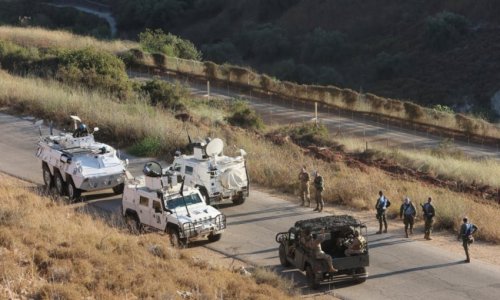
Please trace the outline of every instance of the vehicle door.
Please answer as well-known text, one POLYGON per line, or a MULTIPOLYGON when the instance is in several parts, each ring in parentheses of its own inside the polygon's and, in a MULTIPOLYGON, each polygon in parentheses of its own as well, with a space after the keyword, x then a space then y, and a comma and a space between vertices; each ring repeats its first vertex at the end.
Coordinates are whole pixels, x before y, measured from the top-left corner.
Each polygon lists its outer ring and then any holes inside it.
POLYGON ((139 195, 139 202, 137 206, 137 213, 141 222, 142 223, 151 226, 150 224, 151 218, 151 212, 150 214, 152 202, 150 198, 148 196, 144 195, 139 195))
POLYGON ((165 211, 164 213, 159 199, 151 199, 152 205, 152 207, 150 211, 151 217, 151 222, 150 226, 160 230, 164 230, 166 227, 166 218, 165 211))

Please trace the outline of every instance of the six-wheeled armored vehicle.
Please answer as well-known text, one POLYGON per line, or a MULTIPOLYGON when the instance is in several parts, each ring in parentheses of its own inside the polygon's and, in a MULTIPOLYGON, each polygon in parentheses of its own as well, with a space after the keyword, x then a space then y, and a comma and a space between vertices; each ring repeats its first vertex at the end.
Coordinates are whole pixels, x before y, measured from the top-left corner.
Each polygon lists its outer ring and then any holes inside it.
POLYGON ((215 208, 206 204, 198 189, 185 185, 180 175, 174 172, 165 171, 158 162, 147 162, 143 170, 144 175, 130 180, 126 183, 122 198, 122 212, 130 229, 135 232, 146 230, 162 231, 167 233, 173 246, 180 247, 186 246, 189 241, 206 238, 211 242, 218 241, 226 226, 226 217, 215 208))
POLYGON ((349 276, 357 282, 364 282, 367 277, 366 268, 369 264, 368 244, 365 242, 355 255, 347 256, 345 251, 353 241, 355 237, 355 231, 366 236, 366 226, 351 216, 347 215, 340 216, 330 216, 322 217, 306 220, 297 221, 294 226, 290 228, 288 232, 281 232, 276 235, 276 240, 279 244, 279 256, 281 264, 286 267, 292 266, 306 272, 306 276, 309 284, 312 288, 318 288, 322 282, 332 281, 334 277, 338 275, 349 276), (326 260, 322 259, 317 259, 312 249, 305 242, 305 233, 315 234, 319 234, 321 231, 325 232, 325 239, 321 244, 322 250, 333 258, 333 267, 339 271, 330 273, 326 260))
POLYGON ((36 155, 42 162, 42 172, 44 184, 49 188, 55 187, 59 195, 68 195, 71 200, 79 198, 82 192, 94 191, 106 189, 112 189, 116 194, 120 194, 123 190, 123 186, 127 162, 118 158, 116 149, 106 144, 94 141, 94 133, 98 130, 97 126, 91 133, 88 129, 77 116, 71 116, 74 122, 74 131, 70 133, 63 132, 57 135, 41 136, 36 153, 36 155))
POLYGON ((187 185, 198 187, 207 204, 215 204, 230 200, 235 204, 242 204, 249 193, 249 182, 244 150, 240 149, 240 155, 235 157, 226 156, 222 154, 223 148, 223 140, 216 138, 214 139, 192 144, 193 150, 193 155, 176 155, 172 164, 168 168, 181 174, 185 179, 187 185))

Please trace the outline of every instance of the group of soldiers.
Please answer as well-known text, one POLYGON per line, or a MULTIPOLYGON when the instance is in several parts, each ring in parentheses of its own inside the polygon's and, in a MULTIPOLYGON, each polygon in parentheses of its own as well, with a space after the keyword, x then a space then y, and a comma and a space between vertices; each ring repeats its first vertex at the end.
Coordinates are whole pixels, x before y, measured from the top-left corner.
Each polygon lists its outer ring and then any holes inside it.
MULTIPOLYGON (((310 176, 305 166, 304 165, 300 172, 298 177, 300 184, 300 189, 301 205, 310 207, 310 190, 309 186, 310 182, 310 176)), ((318 171, 313 172, 314 178, 313 183, 315 190, 315 197, 316 207, 313 211, 322 212, 324 205, 322 194, 324 190, 324 183, 323 178, 318 171)))
MULTIPOLYGON (((417 210, 415 206, 412 202, 409 197, 404 197, 404 201, 400 208, 399 217, 403 219, 406 239, 413 234, 413 228, 417 214, 417 210)), ((379 195, 375 207, 377 212, 376 217, 379 222, 379 229, 376 233, 378 234, 387 233, 387 226, 386 211, 391 204, 390 200, 383 194, 383 191, 379 191, 379 195)), ((458 239, 462 239, 466 257, 465 262, 470 262, 469 249, 469 245, 474 241, 473 234, 478 230, 477 226, 469 222, 467 217, 464 217, 462 226, 459 232, 458 239)), ((424 224, 424 238, 427 240, 432 240, 431 236, 435 213, 435 209, 432 203, 432 197, 428 197, 427 202, 421 206, 423 211, 424 224)), ((301 205, 310 207, 310 177, 305 165, 303 166, 298 177, 300 184, 300 191, 301 205)), ((316 207, 314 211, 322 212, 324 203, 322 194, 324 190, 324 183, 323 178, 317 170, 313 174, 314 176, 313 185, 315 189, 315 195, 316 207)))
MULTIPOLYGON (((406 196, 403 203, 400 208, 399 217, 403 219, 406 239, 413 233, 413 228, 417 213, 415 205, 411 202, 410 198, 406 196)), ((465 262, 470 263, 469 248, 470 244, 474 242, 473 234, 478 230, 477 226, 469 222, 468 218, 464 217, 457 239, 462 241, 462 243, 466 256, 465 262)), ((377 200, 375 207, 377 211, 376 217, 379 222, 379 231, 375 232, 380 235, 382 232, 387 233, 387 229, 386 210, 391 204, 388 198, 384 195, 382 191, 379 191, 379 197, 377 200), (384 231, 382 231, 383 225, 384 227, 384 231)), ((427 202, 421 206, 423 211, 424 224, 424 238, 427 240, 432 240, 431 235, 435 214, 435 209, 432 203, 432 197, 428 197, 427 202)))

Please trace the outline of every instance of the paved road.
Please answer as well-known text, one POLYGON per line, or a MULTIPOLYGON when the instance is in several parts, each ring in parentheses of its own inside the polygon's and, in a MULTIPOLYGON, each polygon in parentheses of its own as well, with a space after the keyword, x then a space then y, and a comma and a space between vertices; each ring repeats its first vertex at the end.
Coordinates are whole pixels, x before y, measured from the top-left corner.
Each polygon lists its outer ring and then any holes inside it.
MULTIPOLYGON (((368 269, 370 276, 365 284, 353 285, 343 282, 337 282, 331 285, 323 286, 320 292, 330 293, 344 299, 497 299, 500 292, 500 267, 478 261, 468 264, 462 264, 463 257, 450 253, 443 253, 440 248, 433 247, 431 243, 404 239, 400 233, 391 233, 384 235, 373 235, 374 224, 369 223, 368 239, 370 243, 371 264, 368 269)), ((223 207, 222 211, 228 216, 228 228, 220 242, 204 245, 209 248, 247 261, 257 265, 275 267, 285 275, 299 282, 303 280, 303 275, 296 270, 283 270, 280 266, 274 237, 277 232, 286 231, 297 220, 320 215, 281 198, 258 190, 252 190, 250 197, 244 205, 223 207)), ((0 158, 0 171, 27 179, 38 184, 42 183, 40 163, 34 156, 38 134, 31 121, 0 113, 0 150, 3 154, 0 158)), ((87 195, 87 204, 112 212, 119 212, 120 198, 106 193, 87 195)), ((139 174, 143 164, 148 159, 131 159, 131 170, 134 175, 139 174)), ((318 292, 304 288, 303 292, 310 295, 318 292)))
MULTIPOLYGON (((354 114, 325 107, 318 107, 318 119, 328 127, 332 135, 360 137, 367 141, 369 145, 373 144, 410 149, 423 149, 434 148, 440 144, 444 138, 438 135, 419 132, 384 123, 365 117, 358 117, 354 114)), ((256 97, 250 94, 225 88, 216 87, 212 85, 210 89, 210 96, 227 99, 242 98, 248 100, 251 105, 267 124, 286 124, 311 121, 315 117, 313 106, 299 101, 286 101, 275 99, 271 96, 266 99, 256 97)), ((493 147, 459 141, 454 141, 457 148, 472 157, 481 158, 491 158, 500 159, 500 145, 493 147)), ((207 86, 181 77, 167 76, 158 77, 168 81, 180 80, 187 84, 192 94, 202 96, 207 96, 207 86)), ((152 74, 129 71, 129 77, 142 81, 152 79, 152 74)))

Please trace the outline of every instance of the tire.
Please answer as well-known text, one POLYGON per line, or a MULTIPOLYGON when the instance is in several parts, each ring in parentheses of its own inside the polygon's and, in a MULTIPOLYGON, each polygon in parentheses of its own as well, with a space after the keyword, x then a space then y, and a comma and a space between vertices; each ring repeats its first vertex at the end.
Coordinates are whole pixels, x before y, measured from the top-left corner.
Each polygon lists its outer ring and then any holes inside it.
POLYGON ((234 199, 233 200, 233 204, 238 205, 240 205, 244 203, 245 202, 245 198, 242 193, 240 196, 234 199))
POLYGON ((141 233, 142 229, 139 219, 135 216, 131 214, 127 214, 125 218, 125 221, 128 228, 131 233, 137 235, 141 233))
POLYGON ((61 196, 65 196, 66 194, 66 183, 64 182, 62 177, 59 171, 56 171, 54 175, 54 185, 58 194, 61 196))
POLYGON ((168 233, 170 240, 171 245, 176 248, 185 248, 187 245, 187 239, 185 238, 180 238, 179 230, 176 228, 170 228, 168 231, 168 233))
POLYGON ((288 267, 290 266, 290 262, 287 260, 286 256, 286 252, 284 244, 280 243, 279 250, 279 256, 280 262, 283 267, 288 267))
POLYGON ((69 178, 66 186, 67 188, 67 194, 69 198, 70 201, 74 201, 79 200, 81 196, 82 190, 76 188, 72 179, 73 178, 69 178))
POLYGON ((354 273, 353 278, 356 283, 362 283, 366 281, 367 279, 366 268, 364 267, 359 268, 355 269, 353 273, 354 273), (360 277, 358 276, 361 275, 366 275, 362 277, 360 277))
POLYGON ((210 234, 208 237, 209 242, 216 242, 220 240, 222 236, 222 234, 210 234))
POLYGON ((307 264, 306 269, 306 275, 309 286, 313 289, 318 289, 320 286, 319 280, 317 280, 311 266, 307 264))
POLYGON ((123 193, 124 189, 124 183, 122 183, 112 188, 113 191, 115 195, 118 195, 123 193))
POLYGON ((54 178, 50 172, 50 170, 47 164, 44 163, 42 166, 42 175, 45 187, 49 190, 53 187, 54 183, 54 178))

